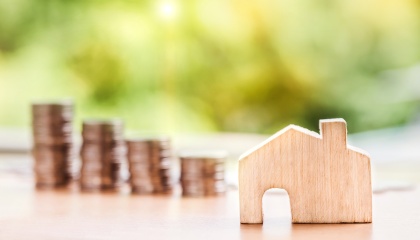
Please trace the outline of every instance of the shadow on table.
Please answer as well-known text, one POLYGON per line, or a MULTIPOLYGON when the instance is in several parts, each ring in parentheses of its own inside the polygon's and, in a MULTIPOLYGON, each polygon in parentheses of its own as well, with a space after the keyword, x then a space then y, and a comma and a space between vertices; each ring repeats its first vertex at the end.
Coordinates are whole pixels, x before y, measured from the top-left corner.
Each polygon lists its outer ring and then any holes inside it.
POLYGON ((291 239, 347 239, 358 239, 362 240, 367 239, 372 239, 372 224, 292 224, 291 229, 291 239))
POLYGON ((240 235, 241 239, 341 239, 356 239, 361 240, 368 239, 372 239, 372 224, 291 224, 290 219, 283 218, 275 220, 271 219, 263 223, 265 224, 240 224, 240 235))

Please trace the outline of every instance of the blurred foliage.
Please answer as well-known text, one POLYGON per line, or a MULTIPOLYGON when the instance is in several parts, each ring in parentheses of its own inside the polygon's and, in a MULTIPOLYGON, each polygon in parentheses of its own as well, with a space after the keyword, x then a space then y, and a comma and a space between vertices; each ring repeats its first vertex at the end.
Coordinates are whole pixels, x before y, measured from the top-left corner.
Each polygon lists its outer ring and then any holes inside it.
POLYGON ((271 133, 290 123, 298 124, 316 130, 319 118, 342 117, 346 119, 352 132, 401 124, 409 120, 418 106, 414 103, 402 102, 386 101, 381 95, 385 86, 377 76, 386 70, 407 67, 417 63, 420 58, 420 7, 418 1, 378 0, 313 1, 269 0, 258 1, 190 0, 176 1, 112 0, 0 0, 0 125, 29 126, 28 104, 31 100, 72 97, 77 105, 77 118, 120 116, 126 120, 129 128, 168 131, 237 131, 271 133))

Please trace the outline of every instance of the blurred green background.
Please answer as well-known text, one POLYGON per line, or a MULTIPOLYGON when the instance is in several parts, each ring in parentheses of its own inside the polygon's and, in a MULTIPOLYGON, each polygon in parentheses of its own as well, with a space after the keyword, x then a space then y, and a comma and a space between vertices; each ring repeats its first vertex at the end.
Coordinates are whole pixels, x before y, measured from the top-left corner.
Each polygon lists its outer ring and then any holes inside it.
POLYGON ((186 0, 180 1, 110 0, 0 0, 0 126, 30 127, 29 103, 33 100, 69 97, 74 99, 77 107, 77 122, 86 117, 122 117, 131 129, 177 132, 196 132, 219 131, 273 133, 291 122, 316 130, 319 118, 342 117, 348 121, 350 132, 355 132, 404 124, 412 120, 419 111, 419 99, 401 98, 411 88, 397 75, 392 79, 381 77, 391 70, 409 68, 418 64, 420 57, 420 1, 380 0, 308 1, 276 0, 249 1, 229 0, 186 0))

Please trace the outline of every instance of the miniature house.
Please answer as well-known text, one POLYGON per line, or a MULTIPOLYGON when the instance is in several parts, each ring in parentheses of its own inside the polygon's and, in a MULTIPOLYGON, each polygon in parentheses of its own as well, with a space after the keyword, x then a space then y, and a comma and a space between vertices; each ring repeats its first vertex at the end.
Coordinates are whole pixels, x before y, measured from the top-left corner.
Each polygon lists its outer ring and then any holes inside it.
POLYGON ((367 153, 347 145, 347 133, 346 122, 342 119, 320 120, 321 133, 319 134, 297 126, 291 125, 280 131, 256 147, 240 157, 239 166, 240 223, 263 223, 262 198, 266 190, 273 188, 279 188, 284 189, 288 192, 293 223, 366 223, 372 221, 372 197, 370 159, 367 153))

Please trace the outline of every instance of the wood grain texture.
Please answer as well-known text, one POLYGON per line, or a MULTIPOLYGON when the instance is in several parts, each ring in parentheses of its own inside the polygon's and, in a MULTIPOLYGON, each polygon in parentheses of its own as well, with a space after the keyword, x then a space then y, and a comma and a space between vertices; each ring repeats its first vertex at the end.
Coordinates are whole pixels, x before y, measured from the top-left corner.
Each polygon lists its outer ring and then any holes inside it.
POLYGON ((342 119, 320 120, 321 135, 297 126, 291 125, 280 131, 258 146, 241 156, 239 163, 239 177, 240 219, 241 223, 263 223, 262 200, 265 191, 272 188, 279 188, 284 189, 288 192, 293 223, 368 223, 372 221, 372 193, 370 159, 367 153, 347 145, 347 133, 346 122, 342 119))

